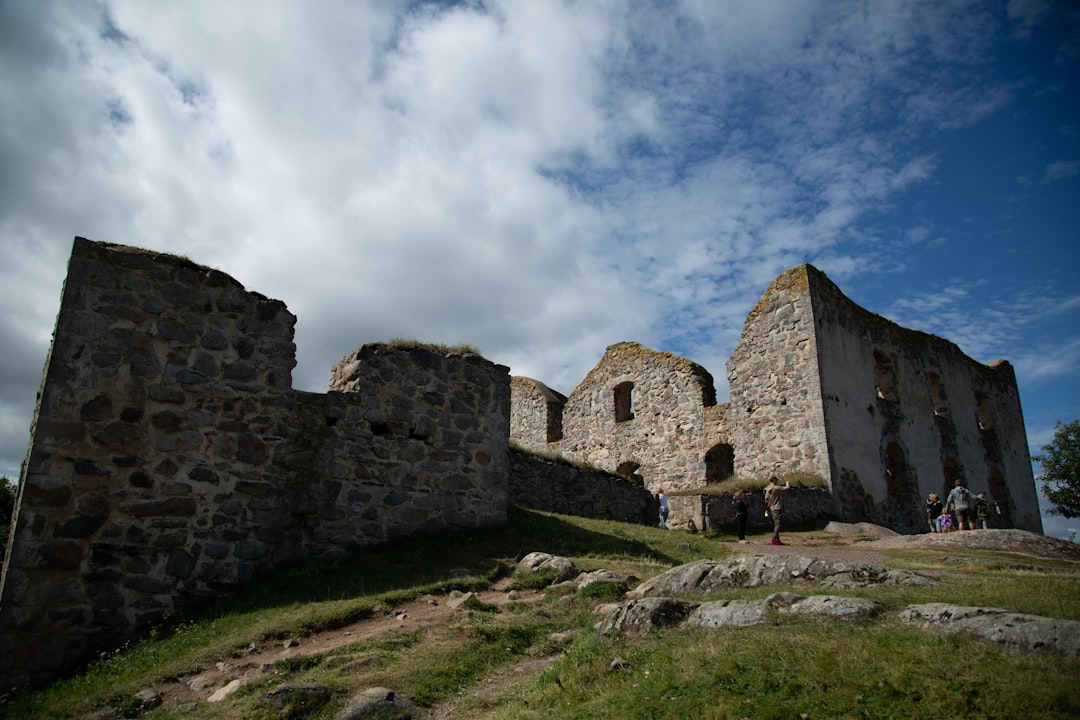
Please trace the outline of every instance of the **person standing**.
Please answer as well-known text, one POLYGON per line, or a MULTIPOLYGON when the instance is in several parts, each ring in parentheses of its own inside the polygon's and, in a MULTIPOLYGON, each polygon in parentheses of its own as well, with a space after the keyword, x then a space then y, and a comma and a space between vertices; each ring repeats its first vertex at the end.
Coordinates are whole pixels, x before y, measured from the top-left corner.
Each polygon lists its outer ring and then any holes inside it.
POLYGON ((783 545, 780 539, 780 531, 784 509, 783 496, 790 488, 790 480, 783 486, 779 485, 777 476, 771 476, 764 492, 767 511, 771 516, 774 530, 770 545, 783 545))
POLYGON ((937 493, 930 493, 926 502, 926 508, 929 527, 932 533, 942 533, 940 517, 944 508, 937 493))
POLYGON ((741 489, 734 493, 732 504, 739 543, 746 544, 745 533, 748 516, 748 505, 746 501, 745 494, 741 489))
POLYGON ((984 493, 978 493, 975 498, 974 505, 975 527, 981 529, 988 529, 989 506, 984 493))
POLYGON ((669 516, 669 506, 667 496, 663 493, 658 494, 659 508, 659 527, 663 529, 668 529, 666 522, 669 516))
POLYGON ((952 509, 952 513, 955 517, 957 529, 962 530, 966 529, 970 530, 974 529, 972 514, 972 496, 969 490, 963 486, 961 479, 957 479, 946 500, 946 507, 952 509))

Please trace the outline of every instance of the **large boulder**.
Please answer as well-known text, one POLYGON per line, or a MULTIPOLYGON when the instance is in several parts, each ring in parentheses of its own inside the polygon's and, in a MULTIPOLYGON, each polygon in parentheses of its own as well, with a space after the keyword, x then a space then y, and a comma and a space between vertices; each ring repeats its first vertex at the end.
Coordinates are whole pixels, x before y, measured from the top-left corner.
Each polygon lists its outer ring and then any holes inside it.
POLYGON ((634 600, 615 606, 608 606, 609 612, 597 626, 601 636, 620 635, 638 636, 647 634, 654 629, 680 625, 699 604, 669 597, 652 597, 634 600))
POLYGON ((564 557, 551 555, 547 553, 537 552, 531 552, 519 561, 516 567, 516 572, 523 574, 539 574, 549 572, 554 573, 553 584, 570 580, 578 576, 582 571, 571 561, 564 557))
POLYGON ((1046 617, 1012 612, 995 608, 961 606, 943 603, 909 605, 899 616, 902 621, 942 634, 965 634, 995 643, 1020 652, 1043 651, 1058 651, 1072 658, 1080 658, 1080 621, 1046 617))
POLYGON ((741 555, 724 561, 700 560, 671 569, 647 581, 630 593, 629 597, 702 595, 737 588, 749 588, 774 585, 789 585, 801 582, 816 581, 827 587, 857 587, 880 584, 928 585, 938 581, 923 575, 856 562, 808 557, 795 554, 775 555, 741 555))
POLYGON ((765 604, 782 614, 839 619, 863 619, 875 617, 883 611, 883 605, 865 598, 831 595, 818 595, 805 597, 789 593, 778 593, 767 597, 765 604))

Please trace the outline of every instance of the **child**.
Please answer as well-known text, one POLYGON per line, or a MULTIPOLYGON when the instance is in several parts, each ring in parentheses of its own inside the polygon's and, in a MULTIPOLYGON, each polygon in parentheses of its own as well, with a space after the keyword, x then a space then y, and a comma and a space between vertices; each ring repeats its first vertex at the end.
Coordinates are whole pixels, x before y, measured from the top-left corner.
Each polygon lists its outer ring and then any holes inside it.
POLYGON ((955 529, 953 517, 947 508, 939 518, 940 522, 940 533, 953 532, 955 529))
POLYGON ((988 517, 989 515, 988 504, 984 493, 980 493, 976 496, 975 505, 975 527, 981 529, 988 529, 988 517))

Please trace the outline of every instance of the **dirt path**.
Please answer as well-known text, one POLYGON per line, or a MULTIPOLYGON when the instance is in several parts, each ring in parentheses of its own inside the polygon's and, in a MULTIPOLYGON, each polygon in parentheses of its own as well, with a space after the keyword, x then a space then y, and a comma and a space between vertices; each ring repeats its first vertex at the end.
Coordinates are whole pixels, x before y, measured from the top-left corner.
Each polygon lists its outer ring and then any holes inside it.
MULTIPOLYGON (((448 622, 450 615, 459 611, 449 606, 447 597, 426 596, 397 606, 383 614, 328 631, 276 642, 272 645, 258 645, 254 643, 247 650, 221 660, 197 675, 179 678, 175 681, 155 684, 153 689, 166 705, 172 706, 199 701, 207 701, 214 692, 236 680, 243 682, 272 676, 274 663, 282 660, 331 653, 338 648, 387 634, 406 634, 418 628, 432 627, 448 622)), ((474 593, 481 602, 502 608, 511 602, 505 587, 508 581, 504 581, 488 591, 474 593)), ((514 602, 531 603, 541 599, 543 592, 520 592, 514 602)), ((500 678, 494 677, 485 682, 495 683, 500 678)), ((503 674, 521 671, 513 668, 503 674)), ((523 665, 540 662, 533 660, 523 665)))

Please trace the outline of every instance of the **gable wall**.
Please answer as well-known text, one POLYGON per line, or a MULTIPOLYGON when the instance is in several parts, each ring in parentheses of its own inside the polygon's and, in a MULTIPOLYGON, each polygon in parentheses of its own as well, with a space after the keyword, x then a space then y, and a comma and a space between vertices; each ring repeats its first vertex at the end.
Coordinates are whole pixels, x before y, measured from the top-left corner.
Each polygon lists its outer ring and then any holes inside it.
POLYGON ((612 345, 598 364, 567 398, 563 413, 564 436, 557 449, 566 457, 616 473, 624 462, 638 463, 645 487, 654 493, 696 488, 705 484, 705 453, 707 449, 706 408, 715 405, 715 392, 710 375, 699 366, 681 357, 648 349, 635 342, 612 345), (633 383, 633 419, 616 422, 615 387, 623 383, 633 383))

